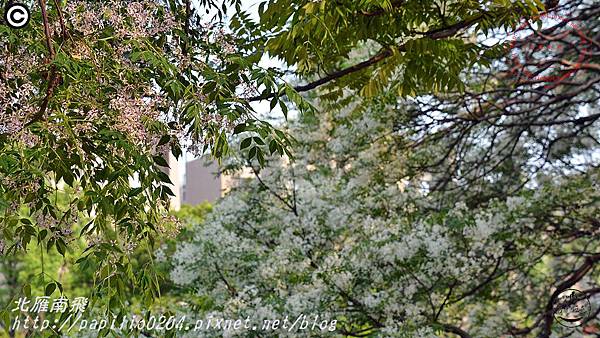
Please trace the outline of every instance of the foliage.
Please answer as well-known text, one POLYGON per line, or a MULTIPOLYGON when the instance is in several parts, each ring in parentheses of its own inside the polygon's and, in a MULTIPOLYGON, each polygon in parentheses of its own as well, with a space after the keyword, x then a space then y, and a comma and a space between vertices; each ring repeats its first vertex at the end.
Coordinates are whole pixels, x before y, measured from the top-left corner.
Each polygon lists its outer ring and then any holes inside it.
POLYGON ((237 88, 268 75, 239 55, 219 23, 202 22, 182 4, 147 1, 123 2, 69 1, 65 3, 41 1, 34 10, 31 25, 17 31, 1 25, 0 138, 0 219, 2 226, 2 247, 5 254, 26 250, 33 240, 45 251, 55 250, 62 255, 73 249, 68 246, 76 234, 68 230, 80 218, 91 219, 79 232, 90 246, 78 262, 84 268, 93 267, 99 297, 110 299, 113 306, 124 305, 123 285, 134 281, 150 300, 158 296, 157 277, 150 262, 134 273, 127 253, 139 246, 149 253, 155 248, 155 235, 170 236, 177 232, 176 223, 167 213, 168 198, 173 195, 168 177, 161 168, 168 165, 162 154, 181 155, 183 146, 200 151, 209 150, 218 158, 228 151, 226 137, 236 125, 243 123, 247 130, 254 129, 284 153, 285 135, 274 132, 269 125, 249 118, 252 113, 250 106, 237 96, 237 88), (52 197, 66 187, 77 189, 66 204, 60 207, 52 197))
MULTIPOLYGON (((36 250, 30 250, 26 255, 6 254, 0 262, 0 269, 3 279, 0 289, 0 300, 3 305, 3 315, 8 315, 11 320, 15 319, 16 314, 11 311, 15 306, 15 301, 20 297, 28 297, 32 299, 40 295, 44 295, 47 283, 55 283, 58 287, 52 297, 57 298, 59 293, 67 295, 72 299, 76 297, 90 297, 95 290, 93 283, 94 271, 88 266, 84 268, 76 262, 84 252, 87 246, 86 241, 80 237, 68 243, 71 250, 63 257, 54 250, 40 253, 36 250)), ((127 253, 134 271, 142 268, 150 263, 159 277, 159 289, 161 297, 156 299, 150 304, 141 297, 139 292, 130 285, 126 285, 124 289, 126 312, 121 313, 130 316, 134 314, 142 316, 150 312, 154 313, 167 314, 177 309, 174 305, 183 295, 180 291, 169 279, 165 279, 171 269, 171 265, 168 259, 173 254, 177 242, 189 240, 192 236, 188 224, 194 224, 204 222, 205 217, 212 209, 211 205, 206 202, 195 206, 185 205, 178 211, 172 213, 178 220, 183 221, 185 225, 174 239, 164 238, 156 245, 160 248, 154 253, 156 260, 149 262, 150 255, 142 249, 137 248, 127 253)), ((95 317, 102 318, 105 314, 99 310, 99 305, 106 306, 107 299, 99 298, 95 306, 91 306, 85 316, 90 319, 95 317)), ((70 198, 68 194, 58 193, 59 204, 64 205, 70 198)), ((88 332, 84 331, 69 333, 78 337, 86 337, 90 334, 94 337, 95 331, 88 332)), ((71 229, 77 233, 87 223, 83 219, 71 229)), ((131 336, 136 333, 119 331, 112 333, 131 336)), ((6 323, 2 323, 5 328, 13 327, 6 323)), ((11 329, 6 331, 15 334, 11 329)))
MULTIPOLYGON (((600 258, 597 251, 600 202, 598 87, 597 57, 598 15, 598 3, 582 0, 564 1, 564 8, 573 10, 568 19, 516 42, 517 53, 530 53, 520 67, 534 67, 543 75, 551 64, 563 64, 572 75, 555 82, 523 77, 524 72, 502 54, 464 72, 466 90, 404 98, 391 91, 367 98, 346 94, 348 106, 327 96, 329 87, 320 91, 323 109, 318 115, 304 115, 290 124, 290 132, 298 142, 294 162, 269 157, 266 169, 250 162, 256 178, 248 179, 216 205, 206 223, 197 225, 195 239, 178 246, 171 278, 199 298, 187 301, 201 319, 209 313, 217 317, 265 319, 313 313, 339 322, 334 336, 417 337, 537 337, 584 336, 598 331, 598 299, 600 277, 596 268, 600 258), (591 300, 592 308, 579 327, 567 328, 556 322, 557 299, 567 288, 577 288, 591 300), (556 56, 548 46, 557 40, 569 47, 556 56), (571 21, 581 29, 577 36, 562 29, 571 21), (526 46, 533 43, 547 47, 546 52, 528 50, 526 46), (571 69, 580 52, 587 62, 571 69), (585 50, 575 47, 580 38, 590 43, 585 50)), ((280 336, 322 336, 330 333, 317 330, 277 331, 280 336)), ((270 331, 250 332, 244 330, 227 332, 234 336, 270 335, 270 331)), ((231 168, 241 168, 247 163, 242 156, 231 168)), ((205 336, 220 336, 222 332, 210 331, 205 336)))
MULTIPOLYGON (((330 99, 342 97, 349 91, 367 96, 373 96, 385 90, 402 95, 413 95, 425 92, 450 90, 464 87, 459 75, 462 70, 480 62, 487 48, 470 38, 474 35, 491 33, 495 28, 510 29, 515 27, 522 18, 537 15, 544 7, 540 1, 467 1, 407 0, 332 1, 326 0, 310 1, 278 0, 262 2, 259 6, 260 23, 248 22, 248 13, 241 13, 233 17, 231 26, 239 32, 247 32, 256 38, 250 46, 242 45, 250 50, 263 48, 272 56, 282 59, 288 66, 296 67, 298 75, 315 80, 295 88, 300 91, 307 91, 322 85, 327 85, 321 94, 330 99)), ((276 93, 263 92, 258 98, 278 97, 276 93)))

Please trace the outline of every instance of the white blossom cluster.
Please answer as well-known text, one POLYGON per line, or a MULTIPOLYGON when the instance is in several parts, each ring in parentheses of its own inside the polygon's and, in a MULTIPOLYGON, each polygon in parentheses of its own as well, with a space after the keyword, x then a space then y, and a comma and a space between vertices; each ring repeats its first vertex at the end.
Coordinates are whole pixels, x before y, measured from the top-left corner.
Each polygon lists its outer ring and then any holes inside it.
MULTIPOLYGON (((410 175, 406 155, 393 147, 397 139, 389 133, 391 112, 339 115, 329 114, 318 124, 299 123, 291 130, 300 141, 295 162, 274 161, 258 174, 262 180, 249 179, 219 202, 207 222, 196 226, 195 241, 181 244, 173 258, 172 280, 181 287, 191 289, 196 297, 210 300, 210 312, 220 316, 248 316, 255 318, 301 313, 318 313, 338 320, 337 335, 368 334, 384 337, 444 337, 444 324, 464 328, 474 337, 500 337, 526 322, 523 313, 535 313, 550 296, 542 281, 553 283, 560 272, 572 268, 561 259, 557 267, 546 265, 542 257, 562 245, 545 218, 559 203, 577 203, 576 193, 566 193, 574 180, 553 180, 552 185, 536 187, 505 198, 491 198, 479 205, 452 195, 429 191, 424 184, 427 174, 410 175), (546 272, 531 272, 543 268, 546 272)), ((588 184, 577 192, 591 200, 600 193, 588 184)), ((278 332, 278 336, 327 336, 316 332, 278 332)), ((235 336, 251 336, 250 332, 229 332, 235 336)), ((598 176, 585 177, 597 185, 598 176)), ((582 212, 597 213, 597 203, 594 208, 582 212)))

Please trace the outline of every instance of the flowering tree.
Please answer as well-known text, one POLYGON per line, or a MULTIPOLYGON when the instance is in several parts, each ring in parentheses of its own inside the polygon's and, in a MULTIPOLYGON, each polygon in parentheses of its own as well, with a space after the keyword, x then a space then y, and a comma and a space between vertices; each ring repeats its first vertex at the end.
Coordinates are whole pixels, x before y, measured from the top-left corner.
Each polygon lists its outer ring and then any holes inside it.
MULTIPOLYGON (((278 336, 431 337, 453 335, 464 337, 541 337, 580 336, 598 331, 598 232, 600 208, 597 97, 597 52, 598 20, 587 15, 598 12, 597 2, 569 1, 563 5, 574 11, 568 19, 578 23, 590 44, 587 64, 557 84, 497 74, 513 66, 509 57, 496 57, 489 68, 475 68, 465 74, 467 93, 422 96, 407 101, 386 93, 367 100, 342 91, 341 96, 321 94, 323 110, 319 115, 306 114, 290 125, 290 133, 298 140, 293 163, 272 157, 264 170, 242 157, 231 165, 232 170, 249 164, 256 177, 244 181, 218 204, 206 223, 197 225, 195 240, 181 244, 173 259, 172 280, 194 292, 189 305, 200 312, 200 317, 269 319, 308 314, 338 320, 336 329, 277 331, 278 336), (572 329, 559 324, 561 293, 576 287, 593 304, 572 329), (353 104, 339 108, 340 97, 353 104)), ((552 29, 525 37, 516 47, 540 38, 549 44, 562 38, 567 46, 557 62, 568 65, 578 58, 572 38, 558 29, 566 24, 558 21, 552 29)), ((232 329, 230 335, 251 336, 273 333, 232 329)))
MULTIPOLYGON (((598 224, 598 169, 567 175, 548 172, 536 176, 531 185, 513 194, 474 205, 465 197, 429 190, 427 176, 414 176, 407 164, 407 154, 396 150, 401 137, 384 135, 392 128, 394 111, 375 110, 363 116, 332 114, 314 121, 300 123, 292 129, 301 143, 294 164, 276 162, 262 171, 254 167, 256 178, 243 183, 220 202, 207 223, 198 225, 195 240, 181 245, 174 258, 173 280, 183 286, 191 287, 199 297, 198 304, 212 304, 201 316, 267 319, 303 314, 319 314, 323 318, 338 319, 337 334, 353 336, 418 337, 435 336, 444 331, 466 337, 493 337, 538 334, 548 338, 551 329, 560 330, 548 313, 561 290, 577 284, 592 295, 597 291, 597 272, 591 268, 600 258, 594 249, 598 224)), ((311 335, 321 336, 327 332, 292 331, 289 336, 311 335)), ((473 188, 483 194, 488 191, 483 184, 473 188)), ((240 335, 252 334, 241 330, 240 335)))
MULTIPOLYGON (((171 191, 169 178, 160 167, 169 166, 162 154, 181 155, 183 147, 196 152, 211 151, 217 158, 228 151, 227 137, 240 122, 259 133, 262 140, 276 144, 283 154, 287 141, 282 133, 275 134, 270 126, 252 118, 253 110, 240 96, 257 81, 265 81, 271 76, 252 62, 242 58, 233 38, 217 20, 202 19, 189 3, 150 1, 80 1, 55 2, 39 1, 35 6, 31 2, 33 16, 29 26, 18 30, 0 26, 0 222, 2 229, 0 247, 3 254, 16 254, 34 241, 44 250, 55 250, 64 255, 74 238, 72 227, 80 218, 88 223, 79 232, 90 244, 78 263, 84 268, 97 270, 95 286, 113 307, 123 302, 124 285, 134 281, 149 298, 158 297, 158 284, 151 261, 135 275, 127 255, 136 247, 153 247, 155 235, 170 236, 176 233, 176 223, 167 214, 167 204, 171 191), (70 201, 58 205, 56 196, 68 186, 70 201)), ((62 284, 51 279, 49 290, 62 290, 62 284)))

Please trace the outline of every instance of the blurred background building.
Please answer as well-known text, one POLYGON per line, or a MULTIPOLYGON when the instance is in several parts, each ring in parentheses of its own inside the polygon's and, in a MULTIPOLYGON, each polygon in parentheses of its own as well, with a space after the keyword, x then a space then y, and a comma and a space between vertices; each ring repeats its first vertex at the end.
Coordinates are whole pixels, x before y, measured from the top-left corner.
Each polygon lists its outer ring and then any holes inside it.
POLYGON ((178 210, 184 204, 193 205, 197 205, 204 202, 214 203, 238 183, 240 179, 254 176, 251 169, 247 168, 234 175, 227 175, 222 173, 216 161, 213 161, 206 157, 197 158, 190 161, 183 160, 177 160, 170 152, 168 155, 162 154, 168 160, 169 168, 164 169, 169 176, 173 184, 170 188, 176 194, 171 199, 171 209, 178 210))
POLYGON ((205 201, 212 202, 216 201, 222 194, 224 189, 223 184, 223 176, 220 171, 217 163, 204 158, 199 158, 185 163, 185 171, 184 180, 182 186, 182 193, 180 197, 181 204, 197 205, 205 201))

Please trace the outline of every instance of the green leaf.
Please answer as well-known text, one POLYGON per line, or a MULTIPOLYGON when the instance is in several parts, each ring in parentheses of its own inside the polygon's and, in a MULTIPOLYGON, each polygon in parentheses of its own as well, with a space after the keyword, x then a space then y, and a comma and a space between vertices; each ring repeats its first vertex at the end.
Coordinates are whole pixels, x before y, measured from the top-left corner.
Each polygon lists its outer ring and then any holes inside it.
POLYGON ((257 151, 258 148, 255 146, 251 148, 248 155, 249 159, 253 159, 256 155, 257 151))
POLYGON ((262 151, 259 147, 256 154, 260 165, 263 167, 265 166, 265 159, 262 151))
POLYGON ((154 162, 160 166, 165 167, 169 167, 170 169, 168 162, 162 156, 156 155, 153 157, 154 162))
POLYGON ((48 233, 48 230, 46 229, 41 230, 38 234, 38 242, 40 242, 45 239, 48 233))
POLYGON ((233 132, 234 134, 238 134, 244 132, 246 129, 246 124, 243 123, 241 124, 236 125, 233 132))
POLYGON ((286 120, 288 119, 288 109, 286 104, 281 100, 280 99, 279 104, 281 109, 283 113, 286 120))
POLYGON ((217 83, 213 81, 210 81, 203 86, 202 91, 204 94, 208 94, 212 92, 216 89, 217 83))
POLYGON ((156 173, 160 181, 167 183, 172 184, 172 182, 167 174, 161 171, 159 171, 156 173))
POLYGON ((275 140, 271 140, 269 144, 269 150, 271 154, 272 155, 277 149, 277 142, 275 140))
POLYGON ((270 105, 270 111, 271 111, 276 107, 278 102, 278 99, 279 98, 275 97, 271 100, 270 105))
POLYGON ((157 145, 157 146, 161 146, 167 144, 170 140, 170 135, 166 134, 168 135, 163 135, 160 139, 157 145))
POLYGON ((241 142, 240 146, 240 150, 242 150, 249 147, 251 145, 252 141, 252 137, 248 137, 241 142))
POLYGON ((31 285, 28 283, 24 285, 22 289, 24 295, 29 298, 31 297, 31 285))
POLYGON ((45 289, 45 295, 48 296, 52 295, 56 288, 56 284, 53 282, 47 285, 45 289))
POLYGON ((143 189, 142 187, 139 187, 131 189, 129 193, 128 192, 128 197, 133 197, 137 195, 143 191, 143 189))
POLYGON ((62 238, 58 238, 56 241, 56 247, 58 252, 64 257, 65 255, 66 249, 66 245, 63 239, 62 238))
POLYGON ((253 137, 254 142, 259 145, 265 145, 264 141, 259 137, 253 137))

